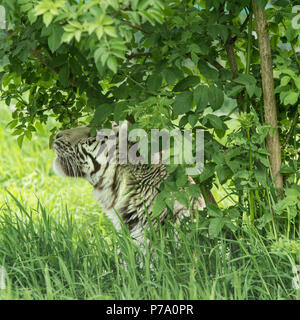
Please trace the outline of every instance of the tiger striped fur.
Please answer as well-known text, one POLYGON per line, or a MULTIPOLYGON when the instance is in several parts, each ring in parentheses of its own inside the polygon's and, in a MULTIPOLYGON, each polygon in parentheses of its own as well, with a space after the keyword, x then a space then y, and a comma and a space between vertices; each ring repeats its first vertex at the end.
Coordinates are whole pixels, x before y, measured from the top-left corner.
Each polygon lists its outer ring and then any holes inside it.
MULTIPOLYGON (((94 189, 94 196, 98 200, 103 211, 112 222, 117 230, 120 230, 121 225, 118 214, 128 228, 133 238, 139 241, 143 241, 143 232, 145 227, 147 227, 147 216, 145 207, 151 218, 153 203, 158 193, 158 189, 163 180, 168 176, 165 165, 160 165, 129 164, 110 163, 102 164, 99 160, 100 153, 107 154, 108 150, 102 146, 103 141, 90 136, 90 128, 86 127, 80 127, 63 131, 58 134, 54 143, 54 149, 57 156, 54 162, 54 170, 58 175, 70 177, 80 177, 85 179, 93 185, 94 189)), ((181 205, 179 202, 175 201, 174 210, 174 217, 180 218, 181 215, 189 215, 189 210, 181 205)), ((165 209, 160 216, 160 221, 163 222, 166 216, 167 211, 165 209)), ((114 128, 118 136, 118 127, 114 128)), ((153 221, 153 225, 156 226, 156 221, 153 221)))

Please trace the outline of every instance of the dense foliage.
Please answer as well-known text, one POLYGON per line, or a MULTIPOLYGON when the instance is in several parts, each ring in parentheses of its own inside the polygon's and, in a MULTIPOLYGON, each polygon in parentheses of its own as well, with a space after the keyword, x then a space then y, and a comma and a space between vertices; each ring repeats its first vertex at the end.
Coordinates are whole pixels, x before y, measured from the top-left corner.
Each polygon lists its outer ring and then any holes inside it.
MULTIPOLYGON (((188 204, 188 195, 197 196, 202 192, 208 204, 207 211, 210 219, 204 219, 203 224, 209 224, 210 236, 217 236, 223 227, 235 231, 242 221, 247 217, 275 237, 278 231, 293 223, 294 233, 300 228, 297 213, 300 209, 299 164, 299 92, 300 86, 299 67, 299 30, 297 20, 296 1, 279 0, 265 7, 267 1, 231 0, 166 1, 154 0, 129 1, 105 0, 76 1, 72 0, 1 0, 0 4, 6 8, 7 26, 0 33, 0 98, 13 107, 13 120, 9 124, 20 145, 25 137, 29 140, 37 129, 53 117, 64 127, 73 127, 88 122, 94 129, 109 125, 110 120, 118 121, 126 119, 145 129, 156 128, 200 128, 205 130, 205 164, 203 174, 194 177, 199 187, 190 185, 181 167, 170 168, 173 173, 165 185, 155 207, 158 214, 167 204, 171 209, 175 195, 182 204, 188 204), (265 122, 259 50, 253 13, 253 5, 266 10, 273 61, 273 69, 282 164, 281 172, 284 182, 284 192, 280 194, 275 191, 264 138, 274 130, 265 122), (214 185, 217 190, 212 197, 211 190, 214 185)), ((54 127, 52 131, 54 137, 58 129, 54 127)))

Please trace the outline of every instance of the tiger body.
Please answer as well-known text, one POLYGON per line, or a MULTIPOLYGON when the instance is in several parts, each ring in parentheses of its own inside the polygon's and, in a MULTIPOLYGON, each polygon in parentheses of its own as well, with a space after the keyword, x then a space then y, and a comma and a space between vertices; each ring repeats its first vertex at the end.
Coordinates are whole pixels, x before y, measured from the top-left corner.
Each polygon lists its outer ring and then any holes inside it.
MULTIPOLYGON (((63 131, 58 134, 54 144, 54 149, 57 156, 54 162, 54 169, 56 173, 62 176, 84 178, 92 184, 94 189, 93 193, 108 218, 110 219, 117 230, 121 230, 121 224, 120 217, 128 228, 133 238, 142 242, 144 228, 148 226, 147 213, 151 217, 154 202, 157 196, 160 184, 167 178, 168 174, 165 165, 160 164, 156 165, 134 164, 129 163, 125 164, 107 162, 102 164, 100 157, 108 154, 108 147, 103 146, 104 141, 100 141, 95 137, 89 137, 90 128, 86 127, 80 127, 63 131)), ((174 209, 174 216, 189 215, 189 210, 175 200, 174 209)), ((167 210, 165 209, 160 216, 160 221, 163 222, 166 216, 167 210)), ((153 220, 153 224, 156 225, 157 221, 153 220)), ((115 128, 117 135, 119 129, 115 128)))

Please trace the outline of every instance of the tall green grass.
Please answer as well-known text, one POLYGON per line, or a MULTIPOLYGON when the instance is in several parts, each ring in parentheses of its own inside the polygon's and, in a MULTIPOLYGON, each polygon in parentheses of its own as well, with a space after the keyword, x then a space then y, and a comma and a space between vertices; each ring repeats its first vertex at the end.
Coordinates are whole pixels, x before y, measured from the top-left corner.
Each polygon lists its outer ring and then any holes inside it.
POLYGON ((141 248, 134 243, 126 230, 118 233, 114 230, 103 216, 91 194, 91 187, 83 181, 74 179, 63 179, 54 175, 52 169, 53 153, 48 147, 48 130, 39 133, 30 143, 25 141, 21 150, 5 126, 9 119, 9 114, 1 107, 0 115, 0 265, 4 266, 8 276, 6 289, 0 291, 0 299, 300 299, 300 292, 292 287, 292 267, 298 263, 298 243, 287 241, 279 242, 266 238, 249 224, 235 233, 221 233, 218 238, 212 239, 208 236, 207 222, 203 214, 197 215, 195 222, 179 226, 166 225, 168 236, 161 230, 156 233, 151 230, 147 236, 151 245, 145 244, 146 254, 141 253, 141 248), (175 242, 174 229, 179 233, 175 242))
POLYGON ((212 240, 205 236, 205 228, 198 222, 176 228, 179 234, 175 242, 172 233, 174 226, 166 225, 170 235, 166 237, 152 232, 148 235, 151 240, 151 248, 146 246, 146 252, 144 256, 140 248, 134 243, 126 231, 119 233, 113 231, 105 233, 94 224, 89 228, 82 228, 67 209, 64 216, 52 216, 39 202, 36 208, 27 209, 15 198, 17 209, 12 210, 9 206, 2 208, 0 218, 0 263, 5 266, 8 274, 8 287, 0 293, 1 299, 295 299, 300 297, 299 292, 291 286, 292 279, 291 262, 288 255, 273 252, 267 247, 270 243, 253 230, 240 235, 236 240, 223 237, 212 240))

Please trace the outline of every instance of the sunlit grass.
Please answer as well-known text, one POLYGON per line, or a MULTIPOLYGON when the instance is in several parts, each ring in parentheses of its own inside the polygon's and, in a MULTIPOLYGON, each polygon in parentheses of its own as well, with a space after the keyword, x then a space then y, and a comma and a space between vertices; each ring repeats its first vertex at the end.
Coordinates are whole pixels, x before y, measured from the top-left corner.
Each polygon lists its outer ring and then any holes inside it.
POLYGON ((10 114, 4 106, 0 104, 0 208, 7 201, 11 204, 11 198, 7 195, 6 189, 14 195, 26 206, 31 207, 36 207, 38 198, 53 216, 61 214, 61 210, 65 210, 66 205, 75 217, 85 217, 85 215, 100 214, 98 203, 94 199, 92 193, 92 187, 85 181, 81 179, 70 179, 60 177, 54 174, 53 169, 54 152, 49 147, 49 131, 46 129, 33 136, 31 141, 25 139, 21 150, 16 141, 16 137, 11 136, 11 131, 6 126, 10 119, 10 114))

